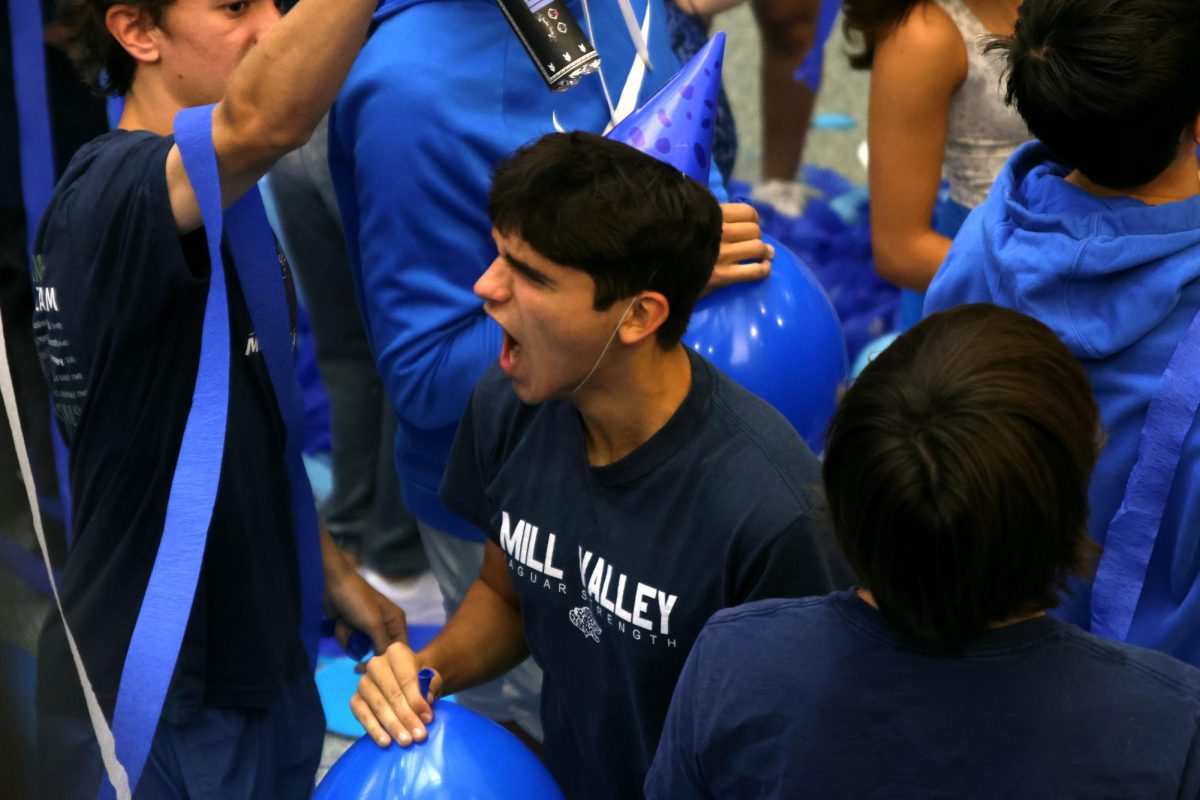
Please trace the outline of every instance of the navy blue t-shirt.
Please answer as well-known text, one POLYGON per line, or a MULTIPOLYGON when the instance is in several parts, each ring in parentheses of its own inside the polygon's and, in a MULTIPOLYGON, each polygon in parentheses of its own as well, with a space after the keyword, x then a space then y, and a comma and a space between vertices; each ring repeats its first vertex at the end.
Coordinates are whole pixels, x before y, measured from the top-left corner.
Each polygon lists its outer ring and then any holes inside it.
MULTIPOLYGON (((103 709, 111 715, 125 656, 161 537, 170 486, 194 389, 210 266, 203 228, 180 237, 169 204, 164 164, 174 140, 145 132, 112 131, 84 146, 72 160, 54 194, 36 240, 34 332, 39 356, 53 393, 56 415, 68 441, 75 541, 63 574, 62 594, 67 617, 103 709)), ((164 713, 169 718, 184 717, 201 707, 263 707, 275 700, 282 682, 307 666, 299 635, 299 580, 283 447, 285 431, 228 249, 225 256, 230 315, 230 397, 224 457, 197 593, 164 713)), ((82 695, 58 616, 51 614, 41 638, 37 703, 44 712, 83 714, 82 695)), ((289 298, 294 298, 286 263, 280 260, 289 298)))
POLYGON ((700 635, 679 681, 658 752, 645 785, 650 798, 1018 798, 1022 800, 1200 798, 1200 671, 1162 654, 1100 639, 1048 615, 990 631, 954 655, 912 645, 851 590, 820 599, 762 601, 716 614, 700 635))
POLYGON ((821 594, 851 579, 830 537, 819 481, 819 464, 795 430, 774 409, 731 382, 690 350, 692 383, 685 400, 666 425, 638 449, 614 464, 597 468, 588 463, 582 423, 575 407, 564 399, 527 407, 513 393, 509 379, 495 366, 478 383, 456 437, 441 493, 449 509, 478 525, 506 554, 531 653, 544 672, 542 710, 547 764, 568 797, 636 798, 657 743, 676 679, 703 624, 716 610, 758 598, 821 594))

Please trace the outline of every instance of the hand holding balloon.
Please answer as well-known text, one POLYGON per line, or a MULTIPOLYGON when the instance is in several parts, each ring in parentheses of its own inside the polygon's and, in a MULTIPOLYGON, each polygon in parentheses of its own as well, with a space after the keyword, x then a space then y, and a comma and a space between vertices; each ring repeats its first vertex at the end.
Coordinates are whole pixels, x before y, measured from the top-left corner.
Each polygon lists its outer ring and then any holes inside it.
POLYGON ((721 205, 723 219, 721 243, 717 261, 703 294, 737 283, 762 280, 770 274, 774 248, 763 240, 758 213, 752 206, 744 203, 725 203, 721 205))
POLYGON ((432 702, 441 695, 442 677, 430 669, 428 693, 423 694, 421 684, 421 668, 413 651, 406 644, 392 643, 382 655, 372 658, 367 664, 366 674, 360 679, 357 692, 351 699, 351 710, 373 740, 382 747, 388 746, 392 740, 405 747, 415 741, 424 741, 427 734, 425 726, 433 721, 432 702))

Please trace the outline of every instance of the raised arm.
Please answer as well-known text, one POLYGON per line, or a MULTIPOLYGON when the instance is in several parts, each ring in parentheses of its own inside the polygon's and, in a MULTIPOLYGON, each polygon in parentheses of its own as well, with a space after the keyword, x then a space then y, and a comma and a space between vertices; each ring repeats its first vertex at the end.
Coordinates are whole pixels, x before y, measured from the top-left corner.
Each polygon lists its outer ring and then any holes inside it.
MULTIPOLYGON (((306 142, 333 101, 365 37, 376 0, 303 0, 249 51, 233 73, 213 114, 213 135, 225 206, 231 205, 264 175, 278 158, 306 142)), ((176 146, 168 155, 166 171, 173 215, 180 232, 192 231, 202 224, 196 199, 176 146)), ((255 13, 258 7, 273 0, 246 0, 229 5, 230 13, 255 13)))
POLYGON ((967 76, 967 60, 962 38, 952 20, 931 2, 918 5, 894 31, 879 41, 873 61, 869 101, 868 128, 872 242, 878 275, 898 286, 924 292, 948 252, 951 241, 932 230, 932 218, 941 179, 948 116, 952 95, 967 76))

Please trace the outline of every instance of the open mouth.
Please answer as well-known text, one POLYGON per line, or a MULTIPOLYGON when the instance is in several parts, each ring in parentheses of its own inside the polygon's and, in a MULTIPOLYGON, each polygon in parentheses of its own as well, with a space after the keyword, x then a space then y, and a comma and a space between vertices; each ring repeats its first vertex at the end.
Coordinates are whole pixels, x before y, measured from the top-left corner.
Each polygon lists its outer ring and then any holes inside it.
POLYGON ((513 373, 514 366, 520 355, 520 344, 506 329, 502 329, 503 333, 502 345, 500 355, 500 365, 505 374, 511 376, 513 373))

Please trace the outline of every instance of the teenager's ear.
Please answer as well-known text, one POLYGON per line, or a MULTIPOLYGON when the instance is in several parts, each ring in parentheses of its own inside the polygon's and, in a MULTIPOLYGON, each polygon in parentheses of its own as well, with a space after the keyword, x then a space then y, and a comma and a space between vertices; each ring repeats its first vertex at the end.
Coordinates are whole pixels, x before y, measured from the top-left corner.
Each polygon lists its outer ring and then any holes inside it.
POLYGON ((109 8, 105 15, 105 21, 107 29, 117 42, 139 63, 156 63, 160 56, 156 39, 152 34, 157 28, 146 10, 132 5, 118 4, 109 8))
POLYGON ((662 293, 651 291, 642 292, 634 301, 621 326, 619 335, 623 344, 632 345, 654 335, 670 316, 669 302, 662 293))

